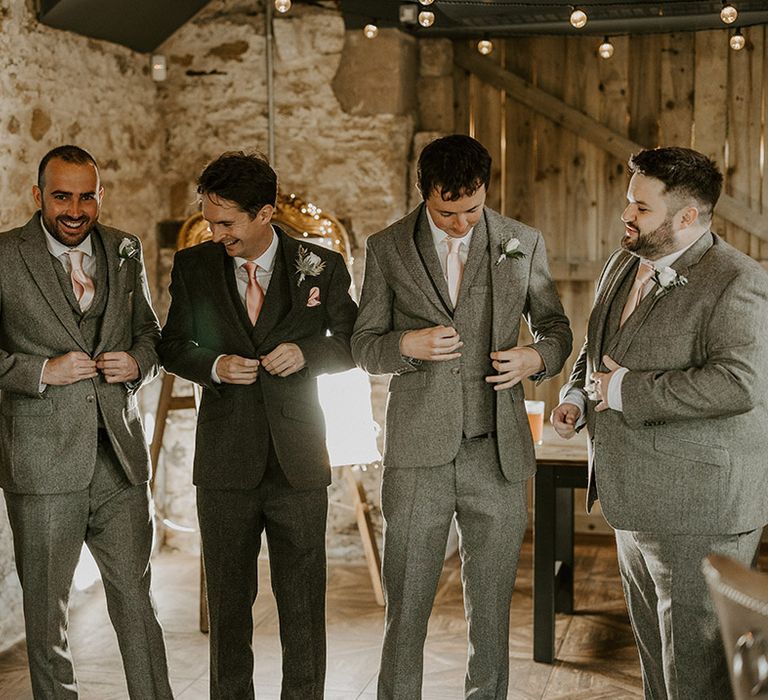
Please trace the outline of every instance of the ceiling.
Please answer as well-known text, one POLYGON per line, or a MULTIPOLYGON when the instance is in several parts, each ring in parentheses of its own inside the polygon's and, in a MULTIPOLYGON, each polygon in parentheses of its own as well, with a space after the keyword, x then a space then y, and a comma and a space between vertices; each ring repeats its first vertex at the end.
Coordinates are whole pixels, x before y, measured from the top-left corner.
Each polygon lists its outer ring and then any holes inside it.
MULTIPOLYGON (((658 0, 641 0, 635 3, 618 0, 573 1, 589 15, 586 27, 576 30, 569 23, 571 3, 552 0, 533 2, 510 0, 436 0, 427 8, 413 0, 294 0, 294 4, 308 4, 341 8, 347 28, 355 29, 373 21, 380 27, 396 27, 419 36, 466 38, 513 36, 536 34, 582 34, 613 35, 727 28, 719 18, 722 1, 658 0), (424 29, 415 21, 404 23, 399 19, 402 8, 414 17, 421 10, 434 11, 436 19, 433 26, 424 29)), ((151 52, 203 7, 208 4, 209 0, 39 0, 39 20, 46 25, 121 44, 140 52, 151 52)), ((730 0, 739 11, 738 19, 731 27, 768 23, 768 0, 730 0)), ((252 0, 255 8, 269 0, 252 0)))
MULTIPOLYGON (((544 34, 576 34, 615 35, 727 28, 719 16, 722 0, 699 1, 681 0, 643 0, 632 2, 621 0, 571 1, 544 0, 537 2, 509 0, 436 0, 427 8, 414 1, 403 2, 396 0, 339 0, 348 28, 358 28, 373 20, 380 26, 398 26, 407 31, 422 36, 464 37, 468 38, 544 34), (397 18, 402 5, 414 6, 419 10, 432 10, 436 17, 434 25, 425 29, 416 24, 403 25, 397 18), (588 23, 581 29, 574 29, 568 22, 573 4, 588 13, 588 23)), ((768 0, 730 0, 740 13, 732 27, 768 23, 768 0)))

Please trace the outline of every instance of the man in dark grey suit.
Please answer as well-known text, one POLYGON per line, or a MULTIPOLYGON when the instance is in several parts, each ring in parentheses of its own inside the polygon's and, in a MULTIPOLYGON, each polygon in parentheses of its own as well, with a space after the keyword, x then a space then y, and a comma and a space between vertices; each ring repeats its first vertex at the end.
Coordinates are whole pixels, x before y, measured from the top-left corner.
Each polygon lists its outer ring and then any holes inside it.
POLYGON ((324 696, 325 660, 325 528, 330 467, 325 444, 324 420, 317 397, 316 375, 348 369, 353 365, 348 344, 357 309, 349 294, 350 278, 342 257, 333 251, 296 241, 271 224, 277 193, 277 175, 259 155, 228 152, 206 166, 197 183, 213 240, 176 253, 172 275, 172 301, 159 349, 164 368, 204 387, 197 428, 194 471, 210 613, 210 697, 243 700, 254 697, 251 609, 257 593, 258 561, 262 532, 266 532, 273 590, 277 601, 283 656, 283 700, 321 700, 324 696))
POLYGON ((368 239, 365 275, 358 318, 352 340, 353 355, 360 366, 374 374, 393 373, 389 388, 382 493, 385 534, 383 573, 386 601, 386 625, 378 687, 379 699, 413 700, 421 696, 424 640, 453 517, 458 525, 470 645, 465 694, 476 700, 504 700, 507 696, 509 611, 520 547, 527 523, 526 483, 535 471, 535 457, 520 382, 524 377, 557 375, 570 352, 572 336, 547 266, 544 242, 539 232, 484 207, 492 161, 486 149, 470 136, 454 135, 431 142, 419 156, 418 183, 425 202, 404 218, 368 239), (521 317, 527 320, 536 340, 529 346, 517 346, 521 317))
POLYGON ((599 496, 604 516, 615 529, 624 592, 640 655, 646 698, 705 700, 731 697, 725 656, 700 563, 709 552, 719 552, 749 565, 756 555, 762 529, 768 518, 768 408, 768 274, 755 262, 710 231, 713 210, 721 191, 722 176, 713 162, 701 154, 686 148, 660 148, 633 155, 621 247, 610 257, 600 278, 584 346, 551 420, 562 437, 572 437, 576 426, 586 418, 591 449, 588 509, 599 496))
POLYGON ((35 700, 77 698, 77 684, 66 634, 69 590, 84 541, 89 547, 101 571, 110 617, 118 638, 131 699, 171 698, 163 639, 150 594, 150 558, 154 530, 148 489, 149 457, 135 396, 139 387, 156 376, 159 327, 150 303, 138 238, 97 223, 103 194, 95 159, 78 147, 63 145, 42 159, 33 193, 39 211, 22 227, 0 234, 0 478, 13 534, 17 570, 22 584, 28 655, 35 700))

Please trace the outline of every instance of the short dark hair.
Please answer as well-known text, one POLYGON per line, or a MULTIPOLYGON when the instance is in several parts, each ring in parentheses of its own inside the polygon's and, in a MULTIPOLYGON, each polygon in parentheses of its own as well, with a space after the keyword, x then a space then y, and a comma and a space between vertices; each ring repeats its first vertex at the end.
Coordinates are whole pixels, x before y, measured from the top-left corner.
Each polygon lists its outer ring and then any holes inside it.
POLYGON ((59 159, 69 163, 80 164, 78 165, 93 164, 98 173, 98 165, 95 159, 86 151, 78 146, 70 145, 62 145, 51 150, 43 156, 38 168, 37 182, 40 189, 44 189, 44 176, 45 170, 49 162, 54 159, 59 159))
POLYGON ((432 192, 437 191, 444 201, 455 201, 463 196, 472 195, 483 185, 488 189, 490 183, 492 158, 486 148, 475 139, 465 135, 457 134, 435 139, 423 149, 419 157, 417 172, 418 186, 424 200, 428 199, 432 192))
POLYGON ((637 173, 660 180, 665 186, 665 193, 682 198, 693 198, 700 206, 700 215, 706 220, 710 219, 722 190, 723 176, 715 162, 706 156, 692 149, 680 147, 663 147, 641 151, 631 156, 628 163, 631 174, 637 173))
POLYGON ((222 199, 234 202, 253 219, 265 205, 275 206, 277 195, 277 176, 264 155, 257 152, 247 154, 242 151, 232 151, 223 154, 208 164, 197 180, 197 193, 201 195, 215 195, 222 199))

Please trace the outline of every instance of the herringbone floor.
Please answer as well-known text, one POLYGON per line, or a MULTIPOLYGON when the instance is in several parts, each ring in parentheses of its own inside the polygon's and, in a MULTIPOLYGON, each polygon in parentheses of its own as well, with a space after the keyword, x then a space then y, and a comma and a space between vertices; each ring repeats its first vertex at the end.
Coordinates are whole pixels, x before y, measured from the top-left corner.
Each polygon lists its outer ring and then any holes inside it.
MULTIPOLYGON (((551 666, 532 662, 532 547, 528 541, 524 545, 511 615, 509 699, 599 699, 642 698, 637 658, 623 603, 612 538, 581 538, 576 546, 576 615, 557 617, 557 662, 551 666)), ((374 699, 383 612, 375 603, 364 565, 330 562, 328 596, 328 651, 327 700, 370 700, 374 699)), ((165 551, 155 561, 154 591, 166 635, 172 681, 177 700, 201 700, 207 697, 207 638, 197 629, 198 561, 196 557, 165 551)), ((452 700, 461 698, 466 650, 466 630, 464 622, 458 559, 447 561, 436 599, 425 656, 424 700, 452 700)), ((71 616, 70 637, 80 682, 82 700, 115 700, 127 698, 116 640, 107 619, 102 590, 98 584, 71 616)), ((267 584, 268 569, 264 561, 262 591, 254 608, 255 682, 258 700, 279 699, 280 656, 275 605, 267 584)), ((0 656, 0 697, 4 700, 32 700, 23 645, 18 645, 0 656)))

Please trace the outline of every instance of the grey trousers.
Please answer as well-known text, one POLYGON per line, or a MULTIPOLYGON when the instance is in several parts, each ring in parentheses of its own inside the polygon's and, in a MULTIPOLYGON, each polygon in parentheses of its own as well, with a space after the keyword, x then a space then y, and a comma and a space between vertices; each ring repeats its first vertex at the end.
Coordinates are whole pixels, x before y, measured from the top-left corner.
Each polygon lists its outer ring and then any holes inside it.
POLYGON ((654 700, 726 700, 732 697, 725 654, 722 646, 717 617, 710 600, 701 565, 702 559, 711 553, 719 553, 736 559, 747 565, 753 565, 762 532, 758 529, 747 533, 728 535, 665 535, 617 530, 616 535, 619 565, 626 602, 640 657, 645 697, 654 700))
POLYGON ((128 482, 105 434, 100 434, 94 475, 89 488, 71 493, 42 495, 4 493, 13 534, 16 565, 22 586, 27 646, 34 700, 70 700, 78 697, 77 682, 67 638, 69 592, 83 542, 87 544, 99 567, 104 586, 109 615, 116 633, 125 671, 129 695, 132 700, 163 700, 172 698, 168 677, 165 646, 150 590, 151 577, 150 560, 153 538, 153 525, 147 484, 135 486, 128 482))
POLYGON ((381 700, 416 700, 422 696, 423 650, 430 616, 443 563, 449 527, 455 515, 459 533, 465 608, 469 641, 468 665, 465 680, 465 696, 474 700, 505 700, 507 696, 509 661, 508 657, 509 611, 520 549, 527 523, 526 482, 507 483, 501 472, 494 437, 463 440, 457 458, 451 464, 425 468, 384 468, 382 480, 382 510, 385 522, 383 576, 386 604, 386 619, 377 697, 381 700))

